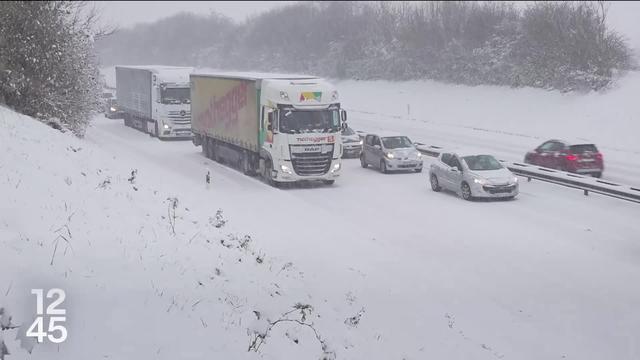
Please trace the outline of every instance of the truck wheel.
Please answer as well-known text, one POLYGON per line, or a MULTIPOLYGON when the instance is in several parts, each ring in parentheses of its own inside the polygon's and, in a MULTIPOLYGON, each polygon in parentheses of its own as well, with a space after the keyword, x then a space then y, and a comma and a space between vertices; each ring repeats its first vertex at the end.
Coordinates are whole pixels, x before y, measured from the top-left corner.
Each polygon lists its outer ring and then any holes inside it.
POLYGON ((158 137, 158 126, 157 122, 154 122, 154 126, 152 131, 148 131, 149 135, 149 136, 154 137, 158 137))
POLYGON ((265 160, 265 163, 263 177, 268 184, 274 187, 278 188, 280 187, 280 183, 272 178, 271 171, 272 173, 272 164, 271 160, 265 160))
POLYGON ((249 154, 245 151, 244 151, 241 158, 240 163, 241 167, 240 168, 243 172, 244 174, 249 176, 253 174, 253 170, 251 166, 251 159, 249 154))
POLYGON ((202 142, 201 144, 202 146, 202 152, 205 157, 205 158, 209 158, 208 142, 208 138, 205 137, 202 142))
POLYGON ((214 144, 212 139, 208 138, 207 137, 206 143, 207 141, 207 158, 214 160, 214 144))
POLYGON ((215 140, 212 140, 210 145, 211 149, 212 157, 216 162, 220 163, 224 162, 221 160, 223 160, 220 154, 219 148, 216 143, 215 140))

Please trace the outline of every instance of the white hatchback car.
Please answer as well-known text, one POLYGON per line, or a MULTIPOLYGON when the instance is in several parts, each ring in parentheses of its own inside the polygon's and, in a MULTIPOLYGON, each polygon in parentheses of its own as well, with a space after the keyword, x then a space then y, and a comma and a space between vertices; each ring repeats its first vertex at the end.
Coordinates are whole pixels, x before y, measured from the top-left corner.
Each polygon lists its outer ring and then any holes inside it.
POLYGON ((494 198, 513 198, 519 194, 518 178, 491 155, 456 152, 443 152, 430 167, 429 176, 432 190, 437 192, 444 188, 455 192, 467 201, 477 197, 494 198))

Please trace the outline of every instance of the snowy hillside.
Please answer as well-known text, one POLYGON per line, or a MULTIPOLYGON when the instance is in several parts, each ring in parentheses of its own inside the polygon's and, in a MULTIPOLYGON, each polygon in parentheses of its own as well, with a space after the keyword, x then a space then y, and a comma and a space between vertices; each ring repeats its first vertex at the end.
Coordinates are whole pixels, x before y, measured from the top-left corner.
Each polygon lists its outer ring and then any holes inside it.
MULTIPOLYGON (((562 358, 589 359, 636 359, 640 354, 639 288, 632 281, 640 277, 638 205, 538 182, 522 183, 520 196, 512 202, 464 202, 452 194, 430 192, 425 174, 382 175, 371 169, 361 169, 357 160, 345 160, 343 177, 333 186, 278 190, 205 158, 190 142, 162 142, 122 125, 122 121, 97 118, 84 141, 63 134, 0 107, 0 193, 4 202, 0 210, 0 306, 9 309, 16 324, 30 322, 34 309, 30 288, 61 287, 67 291, 69 340, 58 348, 48 345, 34 348, 32 356, 21 350, 12 330, 3 333, 14 359, 152 358, 157 359, 317 359, 323 356, 340 359, 539 359, 562 358), (260 344, 258 334, 270 333, 257 352, 247 350, 260 344), (210 169, 213 183, 207 188, 203 177, 210 169)), ((345 101, 353 97, 343 85, 345 101)))
MULTIPOLYGON (((344 300, 321 312, 303 307, 286 316, 297 304, 321 306, 325 295, 305 292, 304 274, 298 264, 272 255, 262 245, 265 239, 245 231, 224 213, 223 202, 212 195, 209 201, 195 201, 187 192, 202 200, 207 193, 203 181, 172 182, 156 180, 142 162, 114 156, 94 145, 57 132, 38 122, 0 107, 0 168, 3 174, 0 187, 3 203, 0 212, 0 308, 5 307, 13 317, 13 324, 30 323, 36 307, 29 289, 59 287, 68 293, 69 340, 57 349, 51 345, 37 346, 31 356, 20 349, 13 336, 4 336, 14 359, 148 358, 151 353, 154 359, 201 359, 205 357, 234 359, 252 356, 247 351, 251 340, 266 332, 270 323, 282 318, 301 321, 305 324, 334 323, 337 317, 346 318, 356 315, 360 309, 344 300), (301 311, 305 311, 307 320, 301 320, 301 311)), ((309 326, 286 322, 274 327, 263 346, 258 340, 255 347, 275 358, 283 358, 284 354, 322 354, 324 350, 309 326)), ((334 336, 335 331, 321 332, 321 325, 314 325, 322 339, 334 336)), ((331 354, 333 350, 328 344, 324 352, 331 354)))

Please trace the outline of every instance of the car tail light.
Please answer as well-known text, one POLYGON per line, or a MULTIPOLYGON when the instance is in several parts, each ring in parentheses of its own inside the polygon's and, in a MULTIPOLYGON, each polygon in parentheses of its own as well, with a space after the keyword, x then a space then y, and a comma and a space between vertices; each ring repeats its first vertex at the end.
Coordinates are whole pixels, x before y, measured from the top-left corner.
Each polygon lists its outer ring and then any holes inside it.
POLYGON ((597 160, 603 160, 603 155, 600 153, 596 153, 596 155, 595 155, 597 160))
POLYGON ((569 161, 576 161, 578 159, 576 155, 570 154, 566 156, 566 159, 569 161))

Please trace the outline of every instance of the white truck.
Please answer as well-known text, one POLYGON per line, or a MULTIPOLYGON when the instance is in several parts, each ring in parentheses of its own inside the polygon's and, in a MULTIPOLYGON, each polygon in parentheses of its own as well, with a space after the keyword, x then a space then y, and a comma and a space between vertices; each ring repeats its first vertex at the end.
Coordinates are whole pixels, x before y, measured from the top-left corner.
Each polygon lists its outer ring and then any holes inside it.
POLYGON ((330 83, 317 77, 269 74, 239 73, 221 73, 217 74, 191 74, 191 100, 193 143, 197 146, 201 145, 204 155, 219 162, 225 162, 236 166, 248 175, 258 174, 274 187, 283 183, 310 180, 319 180, 332 185, 340 175, 342 148, 340 132, 346 124, 346 112, 341 109, 337 90, 330 83))
POLYGON ((190 88, 189 81, 189 74, 193 72, 193 68, 185 67, 159 66, 116 66, 116 84, 117 100, 126 126, 132 127, 161 139, 172 138, 191 138, 190 88))

